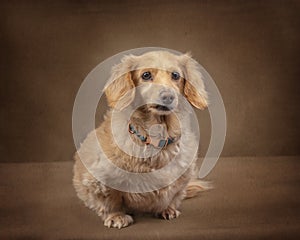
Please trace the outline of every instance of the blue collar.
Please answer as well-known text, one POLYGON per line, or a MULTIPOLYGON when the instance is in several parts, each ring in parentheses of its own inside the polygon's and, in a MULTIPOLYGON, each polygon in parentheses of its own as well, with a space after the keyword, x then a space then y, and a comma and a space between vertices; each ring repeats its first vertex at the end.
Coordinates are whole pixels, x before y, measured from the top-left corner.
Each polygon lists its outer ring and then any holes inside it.
POLYGON ((129 133, 134 134, 143 142, 147 145, 153 145, 155 147, 159 148, 163 148, 167 146, 172 143, 174 143, 175 139, 170 137, 169 137, 165 139, 160 139, 159 141, 155 141, 157 142, 156 145, 149 135, 145 136, 141 135, 134 127, 133 125, 129 123, 128 125, 128 129, 129 133))

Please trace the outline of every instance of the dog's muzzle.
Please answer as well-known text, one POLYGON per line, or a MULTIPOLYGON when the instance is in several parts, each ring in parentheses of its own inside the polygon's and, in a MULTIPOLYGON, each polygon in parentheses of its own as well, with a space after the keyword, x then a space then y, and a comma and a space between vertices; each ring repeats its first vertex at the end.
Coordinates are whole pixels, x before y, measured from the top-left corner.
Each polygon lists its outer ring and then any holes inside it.
POLYGON ((175 92, 174 92, 169 89, 162 89, 159 93, 158 99, 161 104, 157 104, 155 107, 157 110, 162 111, 168 111, 173 110, 176 106, 175 99, 176 101, 176 96, 175 92))
POLYGON ((165 90, 161 91, 159 95, 160 99, 160 101, 161 101, 163 105, 168 106, 172 104, 175 98, 175 94, 169 90, 165 90))

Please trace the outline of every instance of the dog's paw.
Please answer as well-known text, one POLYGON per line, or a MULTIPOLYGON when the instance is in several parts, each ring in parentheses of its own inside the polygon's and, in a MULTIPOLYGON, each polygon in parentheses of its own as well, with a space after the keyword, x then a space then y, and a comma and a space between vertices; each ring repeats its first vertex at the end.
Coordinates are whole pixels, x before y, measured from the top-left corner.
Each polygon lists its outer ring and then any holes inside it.
POLYGON ((167 208, 167 209, 163 211, 160 215, 163 219, 169 220, 179 217, 180 213, 181 212, 177 210, 170 207, 167 208))
POLYGON ((124 227, 126 227, 132 223, 133 223, 133 218, 129 215, 127 215, 123 213, 115 213, 113 214, 109 214, 107 218, 104 221, 104 226, 107 226, 108 228, 113 227, 120 229, 124 227))

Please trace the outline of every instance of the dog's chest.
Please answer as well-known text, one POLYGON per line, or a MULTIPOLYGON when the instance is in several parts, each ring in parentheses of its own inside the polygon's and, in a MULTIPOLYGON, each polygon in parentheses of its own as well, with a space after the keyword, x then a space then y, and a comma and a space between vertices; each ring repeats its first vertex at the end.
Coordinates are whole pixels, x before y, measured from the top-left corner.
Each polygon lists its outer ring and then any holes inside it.
POLYGON ((125 207, 131 210, 141 212, 160 212, 167 208, 171 202, 174 197, 175 193, 175 189, 172 189, 168 187, 161 190, 145 193, 125 193, 123 196, 123 203, 125 207))

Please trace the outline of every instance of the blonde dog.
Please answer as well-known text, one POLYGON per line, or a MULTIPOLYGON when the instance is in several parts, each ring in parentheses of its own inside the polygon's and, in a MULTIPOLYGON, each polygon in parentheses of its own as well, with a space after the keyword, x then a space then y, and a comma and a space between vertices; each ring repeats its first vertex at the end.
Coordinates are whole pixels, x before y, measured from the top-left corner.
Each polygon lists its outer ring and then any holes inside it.
POLYGON ((99 127, 89 134, 75 155, 74 175, 73 184, 78 196, 86 206, 95 211, 103 220, 105 226, 120 228, 125 227, 133 223, 133 217, 128 213, 141 212, 152 213, 165 219, 172 219, 178 217, 180 213, 178 209, 183 199, 195 196, 198 192, 206 189, 205 184, 194 178, 195 159, 187 159, 192 164, 185 164, 187 160, 185 154, 193 151, 198 144, 193 132, 185 129, 184 134, 188 136, 189 141, 182 141, 182 125, 175 113, 186 111, 182 106, 180 96, 184 96, 191 105, 199 109, 207 108, 207 95, 197 62, 188 54, 177 55, 164 51, 152 51, 139 56, 129 55, 124 57, 120 63, 113 67, 110 81, 105 88, 105 92, 110 109, 107 113, 104 121, 99 127), (153 175, 146 181, 137 183, 133 180, 125 178, 121 170, 133 173, 154 173, 162 169, 175 159, 178 164, 172 165, 171 172, 180 172, 180 176, 176 177, 171 182, 167 181, 173 178, 172 173, 157 177, 153 175), (122 111, 133 105, 139 99, 146 100, 146 103, 136 107, 129 116, 122 111), (135 191, 126 190, 122 187, 132 184, 143 185, 151 184, 143 190, 135 191), (142 152, 147 152, 151 155, 137 155, 142 152), (177 171, 182 164, 184 171, 177 171), (97 177, 98 172, 102 177, 103 181, 97 177), (114 121, 114 111, 117 114, 114 121), (155 189, 151 186, 160 186, 155 189), (101 151, 97 148, 101 145, 101 151), (110 183, 116 184, 110 187, 110 183))

